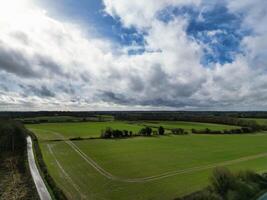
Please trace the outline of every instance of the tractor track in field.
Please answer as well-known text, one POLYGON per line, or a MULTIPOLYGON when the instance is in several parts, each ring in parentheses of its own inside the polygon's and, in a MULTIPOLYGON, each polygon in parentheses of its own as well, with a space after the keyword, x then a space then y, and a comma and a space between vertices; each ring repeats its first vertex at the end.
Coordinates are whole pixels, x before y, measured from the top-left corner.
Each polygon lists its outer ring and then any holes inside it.
POLYGON ((78 193, 79 195, 80 193, 80 198, 82 199, 86 199, 86 195, 83 194, 80 189, 78 185, 74 182, 70 176, 64 169, 56 157, 52 149, 51 144, 47 144, 48 149, 50 153, 54 159, 58 167, 63 174, 66 179, 73 187, 78 193))
POLYGON ((57 132, 52 131, 42 130, 43 131, 49 132, 61 138, 67 144, 78 154, 92 167, 102 175, 108 179, 116 181, 131 183, 139 183, 150 182, 170 177, 183 174, 187 174, 195 172, 202 171, 209 169, 212 169, 218 167, 222 167, 235 164, 260 158, 267 157, 267 152, 255 155, 243 157, 241 158, 213 164, 203 166, 199 166, 185 169, 166 172, 158 175, 151 176, 140 178, 124 178, 116 176, 110 173, 97 164, 95 161, 86 154, 76 145, 71 141, 67 140, 64 136, 57 132))

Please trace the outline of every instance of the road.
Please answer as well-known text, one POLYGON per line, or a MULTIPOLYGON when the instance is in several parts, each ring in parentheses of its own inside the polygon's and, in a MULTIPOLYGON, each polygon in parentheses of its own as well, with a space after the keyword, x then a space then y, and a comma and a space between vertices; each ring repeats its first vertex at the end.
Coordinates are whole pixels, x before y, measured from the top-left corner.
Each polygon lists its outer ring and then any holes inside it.
POLYGON ((265 194, 261 196, 258 200, 267 200, 267 193, 265 193, 265 194))
POLYGON ((33 155, 32 141, 31 137, 28 136, 27 139, 27 148, 28 160, 31 174, 33 178, 35 185, 37 189, 37 191, 41 200, 52 200, 52 199, 49 192, 48 191, 46 186, 40 174, 36 165, 34 154, 33 155))

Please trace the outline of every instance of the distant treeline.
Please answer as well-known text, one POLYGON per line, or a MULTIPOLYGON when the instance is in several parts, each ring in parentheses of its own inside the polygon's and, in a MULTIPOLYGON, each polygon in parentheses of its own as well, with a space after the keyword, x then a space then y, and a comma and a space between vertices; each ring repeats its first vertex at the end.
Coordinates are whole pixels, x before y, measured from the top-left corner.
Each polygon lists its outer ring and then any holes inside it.
POLYGON ((254 129, 250 127, 240 127, 242 128, 238 128, 226 130, 219 131, 221 130, 211 130, 208 128, 201 130, 192 129, 192 133, 195 134, 244 134, 255 133, 253 132, 258 131, 258 129, 254 129))
POLYGON ((211 179, 210 184, 207 188, 203 190, 186 196, 182 198, 178 198, 175 200, 251 200, 256 199, 261 193, 267 189, 267 175, 265 174, 261 175, 251 171, 242 171, 237 173, 233 173, 225 168, 216 168, 213 173, 211 179))
POLYGON ((0 117, 11 118, 28 118, 32 117, 51 116, 62 116, 85 117, 91 117, 97 115, 111 115, 118 119, 152 119, 171 120, 171 119, 175 120, 180 117, 184 118, 187 117, 201 116, 202 117, 219 117, 242 118, 267 118, 267 112, 261 111, 242 112, 230 111, 88 111, 80 112, 58 111, 41 111, 37 112, 0 112, 0 117))
MULTIPOLYGON (((264 130, 267 130, 267 126, 259 125, 256 121, 250 120, 244 120, 239 118, 235 118, 226 116, 218 116, 198 115, 194 115, 193 116, 191 112, 188 113, 184 113, 179 115, 176 113, 171 113, 151 114, 145 113, 136 115, 130 114, 125 114, 118 117, 117 118, 117 119, 130 121, 146 120, 163 121, 188 121, 193 122, 210 123, 221 124, 237 126, 247 128, 249 129, 245 131, 253 132, 264 130)), ((245 130, 241 129, 237 131, 243 131, 245 130)), ((235 132, 235 130, 232 131, 235 132)))
POLYGON ((0 117, 11 118, 21 118, 30 117, 53 116, 63 116, 84 117, 88 117, 96 115, 111 115, 119 119, 126 118, 124 117, 134 116, 140 118, 140 117, 153 116, 151 117, 158 116, 163 116, 161 117, 167 116, 171 117, 182 116, 192 116, 215 117, 220 117, 243 118, 267 118, 267 111, 238 111, 240 112, 234 111, 84 111, 80 112, 60 111, 39 111, 37 112, 0 112, 0 117))

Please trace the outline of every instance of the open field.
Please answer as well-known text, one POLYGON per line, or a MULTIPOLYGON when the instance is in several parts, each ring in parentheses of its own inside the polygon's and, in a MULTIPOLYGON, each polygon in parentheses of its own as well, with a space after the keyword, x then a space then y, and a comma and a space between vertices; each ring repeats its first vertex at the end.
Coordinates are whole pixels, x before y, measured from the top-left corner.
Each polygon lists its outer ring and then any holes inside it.
POLYGON ((238 128, 237 126, 224 125, 220 124, 206 123, 190 122, 180 121, 151 121, 142 123, 148 126, 157 127, 162 126, 166 129, 174 129, 178 127, 178 128, 182 128, 190 133, 192 128, 193 128, 197 130, 203 130, 207 128, 208 128, 211 130, 217 131, 218 130, 226 130, 238 128))
POLYGON ((144 126, 136 124, 131 124, 119 121, 113 121, 109 122, 88 122, 66 123, 53 123, 39 124, 35 124, 27 125, 27 128, 34 131, 40 140, 61 139, 57 136, 52 134, 49 134, 45 131, 52 131, 59 132, 64 135, 65 138, 81 137, 82 138, 95 137, 99 137, 101 133, 101 130, 105 129, 106 127, 110 127, 116 129, 125 129, 130 131, 137 132, 144 126))
MULTIPOLYGON (((246 169, 252 169, 258 172, 267 170, 267 134, 263 133, 251 135, 196 135, 176 136, 140 137, 127 139, 113 140, 96 139, 92 140, 70 141, 48 141, 51 139, 62 139, 79 136, 83 137, 98 136, 100 131, 107 126, 115 128, 137 131, 143 126, 143 122, 132 124, 116 121, 114 122, 77 123, 63 124, 48 124, 28 125, 28 128, 34 131, 39 138, 42 152, 49 171, 56 182, 64 191, 70 199, 173 199, 176 197, 187 194, 205 187, 208 183, 212 169, 216 166, 226 166, 233 170, 246 169)), ((180 127, 184 128, 188 127, 197 129, 208 128, 219 128, 223 129, 232 127, 222 126, 224 125, 177 122, 162 122, 159 124, 165 127, 170 126, 180 127)))
POLYGON ((102 130, 106 128, 106 127, 110 127, 114 129, 127 130, 136 133, 142 128, 146 125, 146 126, 150 126, 155 127, 162 126, 167 129, 178 128, 182 128, 191 133, 192 128, 199 130, 204 130, 202 129, 208 128, 212 130, 221 130, 237 128, 236 126, 232 126, 217 124, 202 123, 190 122, 169 122, 165 121, 157 122, 135 122, 113 121, 108 122, 86 122, 64 123, 51 123, 35 124, 31 124, 27 125, 27 128, 34 131, 37 135, 40 140, 44 140, 59 139, 58 137, 52 134, 47 134, 45 130, 59 132, 67 138, 82 137, 80 138, 96 137, 100 136, 102 130))
POLYGON ((263 118, 240 118, 243 120, 248 120, 257 122, 259 125, 267 125, 267 119, 263 118))

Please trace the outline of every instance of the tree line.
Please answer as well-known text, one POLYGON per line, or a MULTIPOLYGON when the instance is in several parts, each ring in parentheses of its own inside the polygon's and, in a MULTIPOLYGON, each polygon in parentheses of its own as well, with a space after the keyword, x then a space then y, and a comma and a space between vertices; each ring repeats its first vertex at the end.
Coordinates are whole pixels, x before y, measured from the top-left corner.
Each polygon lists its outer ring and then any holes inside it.
POLYGON ((140 129, 137 133, 132 133, 134 132, 126 130, 112 129, 111 127, 107 127, 107 128, 101 131, 101 135, 100 137, 105 139, 116 138, 124 138, 138 136, 145 136, 160 135, 164 135, 165 133, 165 129, 161 126, 156 130, 154 130, 150 127, 146 126, 146 127, 140 129))
POLYGON ((23 125, 17 122, 9 120, 0 120, 0 152, 23 152, 26 148, 26 130, 23 126, 23 125))
POLYGON ((29 169, 27 159, 27 145, 26 138, 27 134, 26 130, 23 125, 17 122, 10 120, 0 120, 0 199, 25 199, 32 200, 39 199, 38 194, 35 188, 29 169))
MULTIPOLYGON (((118 138, 125 138, 139 136, 149 136, 164 135, 166 134, 165 129, 164 127, 160 126, 153 129, 151 127, 147 126, 145 127, 140 129, 137 133, 132 133, 134 132, 126 130, 112 129, 111 127, 107 127, 107 128, 101 131, 100 139, 101 138, 105 139, 118 138)), ((174 128, 173 130, 172 128, 170 134, 179 135, 184 135, 188 134, 188 132, 181 128, 174 128)))
POLYGON ((201 130, 192 129, 191 132, 194 134, 246 134, 253 133, 256 131, 253 128, 249 127, 240 127, 242 128, 238 128, 226 130, 211 130, 208 128, 201 130))

